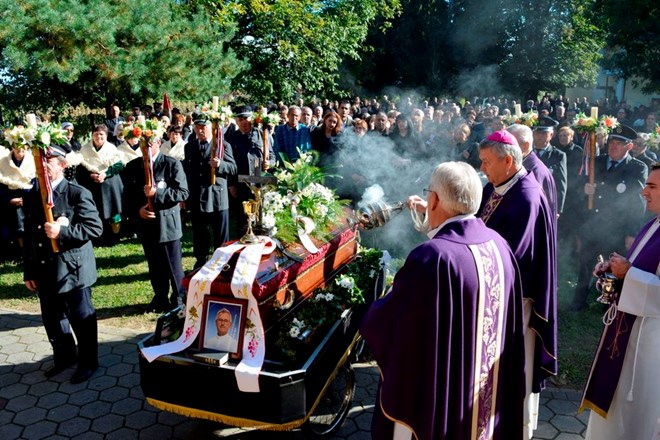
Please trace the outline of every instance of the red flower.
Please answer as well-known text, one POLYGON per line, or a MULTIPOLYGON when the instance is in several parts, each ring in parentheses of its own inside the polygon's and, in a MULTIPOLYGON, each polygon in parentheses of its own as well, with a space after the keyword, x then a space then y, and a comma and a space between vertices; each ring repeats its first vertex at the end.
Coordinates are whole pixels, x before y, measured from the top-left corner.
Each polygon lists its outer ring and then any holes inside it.
POLYGON ((142 131, 140 127, 139 126, 135 126, 133 129, 132 134, 133 132, 134 137, 140 137, 142 133, 142 131))

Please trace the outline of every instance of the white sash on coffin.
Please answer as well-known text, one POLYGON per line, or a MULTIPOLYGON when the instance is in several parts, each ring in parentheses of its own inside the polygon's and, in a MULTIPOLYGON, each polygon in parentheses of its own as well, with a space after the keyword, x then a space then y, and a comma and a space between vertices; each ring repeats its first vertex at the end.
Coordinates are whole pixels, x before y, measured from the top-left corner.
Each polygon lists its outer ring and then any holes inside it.
POLYGON ((188 348, 200 333, 204 297, 210 293, 211 284, 236 252, 241 252, 232 278, 231 287, 234 297, 248 299, 247 320, 242 350, 242 360, 236 368, 237 383, 240 390, 246 392, 259 392, 258 376, 265 357, 265 345, 264 330, 258 307, 258 303, 251 290, 262 255, 272 252, 275 247, 273 241, 265 237, 261 237, 263 242, 252 245, 246 245, 237 243, 216 249, 212 257, 191 279, 188 290, 186 304, 186 314, 182 335, 175 341, 161 345, 143 348, 142 353, 149 362, 161 356, 179 352, 188 348))

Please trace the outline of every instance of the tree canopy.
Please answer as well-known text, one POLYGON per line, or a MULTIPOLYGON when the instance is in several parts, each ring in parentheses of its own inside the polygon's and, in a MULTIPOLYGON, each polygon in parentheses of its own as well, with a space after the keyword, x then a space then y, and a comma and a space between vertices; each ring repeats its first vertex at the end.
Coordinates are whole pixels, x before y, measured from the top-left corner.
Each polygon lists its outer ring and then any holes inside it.
POLYGON ((3 104, 18 109, 41 109, 79 103, 99 107, 115 101, 123 105, 142 104, 167 92, 177 100, 199 100, 229 92, 231 80, 246 67, 224 44, 233 36, 233 26, 221 26, 204 11, 193 14, 182 14, 181 7, 175 3, 156 0, 129 1, 85 0, 0 0, 0 47, 2 54, 0 61, 3 104))
POLYGON ((641 83, 647 92, 660 90, 657 2, 649 0, 411 0, 25 0, 0 0, 0 104, 15 109, 46 109, 82 103, 95 108, 115 102, 125 106, 160 98, 165 91, 176 101, 206 101, 211 96, 237 91, 258 102, 379 92, 390 86, 417 90, 425 94, 456 94, 464 96, 507 93, 532 96, 538 91, 593 85, 600 64, 622 77, 641 83))
POLYGON ((399 11, 400 0, 295 0, 194 0, 186 3, 193 6, 203 6, 215 16, 222 25, 236 23, 237 31, 228 44, 240 58, 248 62, 252 68, 234 80, 235 88, 247 93, 253 98, 261 100, 274 99, 290 100, 298 95, 309 96, 316 94, 331 95, 339 91, 340 74, 339 68, 345 58, 359 59, 363 43, 370 28, 378 21, 381 32, 399 11))
POLYGON ((603 27, 607 32, 607 48, 603 65, 615 73, 626 79, 632 79, 633 83, 642 87, 643 91, 647 93, 660 93, 660 4, 655 0, 631 0, 623 2, 615 0, 596 0, 596 8, 603 27))
POLYGON ((403 88, 423 87, 431 93, 455 93, 463 95, 511 92, 530 94, 540 90, 552 90, 593 83, 597 75, 600 50, 604 44, 604 34, 592 21, 593 0, 422 0, 402 0, 403 13, 393 22, 393 30, 384 37, 376 35, 368 41, 375 49, 370 57, 380 68, 372 73, 356 70, 365 85, 377 89, 393 83, 403 88))

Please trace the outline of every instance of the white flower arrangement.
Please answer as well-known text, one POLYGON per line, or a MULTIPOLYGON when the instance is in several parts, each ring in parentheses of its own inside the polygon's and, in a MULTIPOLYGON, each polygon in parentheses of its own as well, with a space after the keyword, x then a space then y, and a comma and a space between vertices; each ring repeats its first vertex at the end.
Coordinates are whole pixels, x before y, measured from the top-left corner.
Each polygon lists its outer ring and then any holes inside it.
POLYGON ((327 175, 323 170, 315 165, 318 159, 318 152, 305 152, 299 151, 300 157, 296 162, 292 163, 284 160, 285 169, 273 173, 278 180, 278 186, 269 186, 262 192, 262 227, 271 230, 270 235, 275 236, 285 243, 290 243, 298 241, 298 230, 301 226, 300 217, 306 218, 306 231, 312 236, 320 240, 329 239, 328 235, 331 227, 340 221, 346 202, 338 199, 332 190, 323 185, 324 179, 327 175))

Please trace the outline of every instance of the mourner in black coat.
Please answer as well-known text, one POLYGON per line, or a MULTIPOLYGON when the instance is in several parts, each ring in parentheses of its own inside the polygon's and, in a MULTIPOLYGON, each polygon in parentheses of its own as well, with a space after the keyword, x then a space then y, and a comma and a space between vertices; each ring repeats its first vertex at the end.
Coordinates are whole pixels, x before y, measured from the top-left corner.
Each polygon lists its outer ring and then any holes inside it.
POLYGON ((145 184, 144 162, 142 158, 137 158, 128 163, 122 175, 124 183, 124 205, 126 214, 136 220, 138 235, 141 241, 148 264, 150 281, 154 291, 154 296, 146 311, 165 311, 182 303, 185 294, 181 284, 183 277, 181 242, 182 230, 180 204, 188 198, 188 187, 186 177, 180 161, 159 152, 161 140, 157 139, 149 143, 153 164, 153 180, 155 186, 145 184), (151 199, 153 210, 149 209, 147 197, 151 199), (172 291, 168 301, 170 286, 172 291))
POLYGON ((200 117, 194 121, 197 138, 186 144, 183 164, 190 194, 185 206, 190 212, 193 231, 193 253, 196 260, 195 267, 201 267, 207 261, 210 243, 216 248, 221 246, 229 239, 228 192, 228 177, 237 173, 237 168, 231 145, 225 141, 222 156, 212 157, 212 133, 210 120, 200 117), (211 184, 212 168, 216 177, 215 184, 211 184), (213 241, 211 242, 211 231, 213 236, 213 241))
POLYGON ((632 148, 632 140, 638 136, 634 130, 626 126, 619 126, 610 136, 608 142, 608 155, 598 156, 595 161, 595 181, 593 185, 586 183, 584 189, 585 195, 581 204, 585 207, 583 214, 584 220, 579 231, 579 276, 573 306, 576 310, 585 307, 594 265, 599 254, 606 256, 613 251, 624 254, 631 244, 644 219, 645 203, 640 194, 645 185, 648 174, 647 166, 631 156, 629 152, 632 148), (593 194, 593 209, 586 210, 588 194, 593 194))
POLYGON ((252 122, 253 115, 250 107, 242 106, 235 109, 235 114, 237 129, 227 132, 225 138, 231 146, 237 169, 237 175, 229 176, 230 208, 230 216, 236 225, 232 230, 231 234, 236 234, 247 225, 247 217, 242 210, 242 202, 255 198, 248 186, 244 183, 238 181, 238 175, 255 175, 263 163, 263 141, 261 132, 252 122))
POLYGON ((560 214, 563 212, 568 183, 566 154, 549 143, 554 135, 554 129, 558 123, 549 117, 541 116, 538 125, 534 127, 533 133, 534 137, 534 146, 535 152, 544 164, 551 172, 556 185, 557 201, 557 213, 560 214))
POLYGON ((28 195, 24 204, 26 230, 24 252, 24 281, 29 290, 38 292, 44 327, 53 348, 54 365, 44 373, 48 378, 60 373, 78 360, 78 367, 71 379, 71 383, 80 383, 89 379, 98 368, 97 324, 95 311, 91 298, 91 286, 96 282, 97 274, 94 254, 91 240, 101 237, 103 225, 90 192, 84 188, 65 179, 63 173, 66 166, 65 151, 53 145, 50 150, 46 169, 52 183, 54 204, 52 211, 55 222, 46 223, 39 189, 37 183, 28 195), (59 245, 59 252, 55 253, 52 248, 51 239, 59 245), (76 355, 76 346, 68 323, 76 334, 78 349, 76 355))

